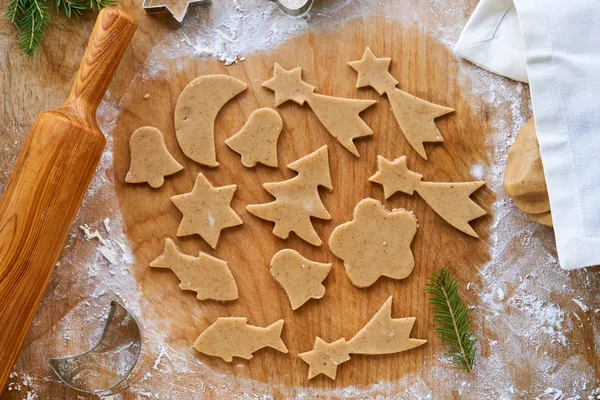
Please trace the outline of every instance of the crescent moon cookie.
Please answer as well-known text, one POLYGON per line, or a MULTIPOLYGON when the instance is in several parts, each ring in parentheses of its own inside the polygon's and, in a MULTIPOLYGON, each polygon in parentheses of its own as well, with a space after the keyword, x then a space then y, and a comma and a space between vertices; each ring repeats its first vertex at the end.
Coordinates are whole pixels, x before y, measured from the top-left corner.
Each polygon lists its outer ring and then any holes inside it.
POLYGON ((214 122, 220 110, 227 102, 247 88, 246 83, 226 75, 207 75, 195 79, 186 86, 177 100, 174 116, 175 129, 178 142, 185 155, 198 163, 211 167, 215 167, 219 165, 216 159, 214 135, 214 122))

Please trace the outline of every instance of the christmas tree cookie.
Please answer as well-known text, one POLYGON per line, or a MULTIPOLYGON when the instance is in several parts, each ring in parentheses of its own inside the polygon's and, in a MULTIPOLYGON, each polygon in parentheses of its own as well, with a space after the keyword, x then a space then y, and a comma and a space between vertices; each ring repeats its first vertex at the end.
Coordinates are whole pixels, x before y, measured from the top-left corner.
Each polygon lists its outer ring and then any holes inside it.
POLYGON ((322 242, 312 225, 311 217, 328 220, 332 218, 320 198, 318 187, 322 186, 332 191, 333 187, 330 175, 327 146, 323 146, 316 151, 288 165, 288 167, 299 174, 293 178, 282 182, 266 183, 262 186, 277 199, 267 204, 252 204, 245 207, 249 212, 258 217, 275 223, 273 233, 278 237, 284 239, 288 238, 290 232, 294 232, 302 239, 316 246, 320 246, 322 242))

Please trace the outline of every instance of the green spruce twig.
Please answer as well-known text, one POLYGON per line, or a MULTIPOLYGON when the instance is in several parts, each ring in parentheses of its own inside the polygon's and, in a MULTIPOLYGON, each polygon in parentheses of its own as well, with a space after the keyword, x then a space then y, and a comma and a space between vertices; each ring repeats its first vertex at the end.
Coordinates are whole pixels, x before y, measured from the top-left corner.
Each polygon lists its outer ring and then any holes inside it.
POLYGON ((430 295, 430 302, 434 319, 434 330, 442 340, 449 348, 449 355, 456 366, 472 373, 476 351, 475 346, 477 340, 469 331, 471 322, 468 318, 468 308, 460 296, 458 281, 446 268, 437 273, 432 274, 428 279, 426 290, 430 295))
POLYGON ((9 2, 5 16, 11 23, 13 23, 19 32, 19 46, 24 55, 31 56, 39 49, 43 35, 43 31, 50 19, 48 12, 48 3, 54 3, 57 12, 61 12, 70 19, 73 16, 78 17, 86 10, 99 10, 105 7, 115 5, 118 0, 9 0, 9 2))

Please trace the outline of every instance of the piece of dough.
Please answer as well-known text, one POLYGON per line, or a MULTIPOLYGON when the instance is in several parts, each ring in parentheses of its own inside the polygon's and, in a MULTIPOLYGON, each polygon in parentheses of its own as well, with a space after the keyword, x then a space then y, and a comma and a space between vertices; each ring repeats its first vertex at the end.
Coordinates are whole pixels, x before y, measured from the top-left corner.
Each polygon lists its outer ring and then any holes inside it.
POLYGON ((171 175, 183 169, 183 168, 172 156, 166 147, 162 132, 156 128, 147 126, 138 128, 131 136, 130 141, 130 155, 131 153, 130 167, 125 179, 126 183, 141 183, 146 182, 153 188, 158 188, 163 185, 165 176, 171 175))
POLYGON ((334 255, 343 260, 347 275, 353 284, 358 287, 369 287, 383 275, 395 279, 404 279, 411 273, 414 267, 414 258, 410 247, 418 227, 417 220, 414 214, 403 209, 395 209, 390 212, 377 200, 369 198, 360 201, 355 207, 352 221, 336 226, 329 239, 329 246, 334 255))
POLYGON ((332 267, 332 263, 325 264, 312 261, 305 258, 296 251, 291 249, 283 249, 274 255, 271 261, 270 266, 271 275, 280 284, 287 294, 293 310, 297 309, 307 302, 310 298, 319 299, 325 295, 326 290, 322 283, 329 273, 332 267))
POLYGON ((409 143, 422 158, 428 159, 423 145, 424 142, 443 142, 443 138, 433 120, 454 111, 454 109, 438 105, 424 100, 396 88, 398 81, 387 71, 392 58, 376 58, 368 46, 361 60, 348 63, 358 74, 356 88, 371 86, 381 95, 387 94, 390 103, 396 120, 409 143))
POLYGON ((504 174, 504 185, 505 189, 517 207, 531 219, 542 224, 552 227, 552 222, 549 199, 536 131, 533 116, 520 130, 515 141, 508 151, 508 159, 504 174))
POLYGON ((263 187, 277 199, 267 204, 252 204, 245 207, 249 212, 258 217, 275 223, 273 233, 278 237, 286 239, 291 231, 295 232, 302 239, 316 246, 320 246, 322 242, 312 225, 311 217, 329 220, 331 216, 323 204, 319 195, 318 187, 322 186, 332 191, 333 187, 330 175, 327 146, 324 146, 314 152, 288 165, 287 167, 299 173, 296 177, 280 182, 265 183, 263 187))
POLYGON ((486 182, 482 181, 450 183, 442 182, 421 182, 422 175, 408 169, 405 155, 393 161, 390 161, 378 155, 378 170, 376 174, 369 178, 369 181, 381 184, 384 190, 384 195, 386 199, 399 191, 411 195, 416 191, 438 215, 455 228, 474 237, 478 237, 478 235, 469 224, 470 221, 486 214, 485 210, 478 206, 469 196, 486 182))
POLYGON ((276 107, 288 101, 292 101, 300 105, 307 103, 331 135, 351 153, 359 157, 358 151, 353 141, 356 138, 373 135, 372 131, 360 117, 358 114, 377 102, 372 100, 349 99, 323 95, 314 93, 315 88, 302 80, 300 66, 288 71, 275 62, 273 78, 264 82, 262 86, 275 92, 276 107))
POLYGON ((213 187, 203 174, 199 173, 194 186, 192 192, 171 197, 172 202, 179 209, 183 216, 177 232, 178 237, 198 234, 215 250, 220 236, 221 230, 230 227, 241 225, 243 222, 230 205, 232 199, 237 188, 237 185, 231 185, 219 187, 213 187))
POLYGON ((218 113, 227 102, 240 93, 246 90, 247 86, 244 82, 226 75, 207 75, 195 79, 186 86, 177 100, 174 116, 175 129, 178 142, 185 155, 198 163, 211 167, 215 167, 219 165, 216 159, 214 133, 214 123, 218 113))
POLYGON ((200 252, 197 258, 181 252, 172 239, 168 238, 165 241, 164 253, 149 264, 151 268, 166 268, 170 269, 174 272, 181 282, 179 286, 181 290, 189 290, 197 292, 197 298, 200 300, 212 299, 220 301, 230 301, 238 298, 238 291, 236 283, 226 262, 202 252, 200 252))
POLYGON ((409 338, 415 321, 415 317, 393 319, 391 316, 392 296, 390 296, 380 309, 366 325, 349 341, 342 338, 330 344, 317 337, 313 350, 299 354, 299 357, 309 365, 308 380, 322 373, 335 380, 338 365, 350 359, 350 354, 376 355, 398 353, 420 346, 427 342, 426 340, 409 338))
POLYGON ((249 325, 247 323, 247 318, 231 317, 220 317, 198 337, 193 346, 199 352, 212 356, 220 357, 227 362, 231 362, 235 356, 249 360, 253 357, 253 353, 265 347, 270 347, 283 353, 287 353, 288 351, 280 336, 284 325, 284 320, 279 320, 265 328, 249 325))
POLYGON ((241 161, 244 166, 249 168, 254 167, 257 163, 261 163, 267 166, 278 167, 277 152, 277 145, 278 139, 283 127, 283 122, 280 116, 275 110, 268 108, 261 108, 254 111, 240 131, 225 141, 230 148, 241 155, 241 161))

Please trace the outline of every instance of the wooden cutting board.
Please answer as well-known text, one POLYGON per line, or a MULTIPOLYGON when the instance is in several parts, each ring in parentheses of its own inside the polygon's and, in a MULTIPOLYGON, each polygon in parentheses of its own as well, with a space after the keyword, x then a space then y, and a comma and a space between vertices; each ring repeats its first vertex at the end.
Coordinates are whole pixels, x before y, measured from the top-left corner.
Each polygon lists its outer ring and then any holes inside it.
MULTIPOLYGON (((415 31, 381 19, 364 21, 358 20, 333 30, 312 33, 290 41, 274 51, 248 56, 245 61, 228 67, 215 60, 188 60, 173 79, 146 81, 143 89, 126 92, 114 139, 114 165, 115 183, 127 236, 134 247, 136 276, 147 299, 146 312, 161 320, 176 346, 190 346, 199 334, 220 316, 244 316, 251 324, 265 326, 281 318, 285 320, 283 338, 291 353, 284 355, 270 349, 257 352, 252 360, 228 364, 219 359, 196 354, 197 359, 219 372, 287 386, 338 387, 376 383, 380 380, 394 380, 421 367, 441 347, 434 337, 424 281, 428 275, 448 265, 464 283, 476 279, 476 267, 487 261, 487 229, 491 220, 489 214, 473 224, 481 239, 470 237, 449 226, 419 198, 397 194, 384 203, 388 209, 402 207, 415 212, 420 225, 412 247, 416 262, 415 270, 407 279, 400 281, 383 278, 367 290, 353 287, 346 275, 342 263, 328 250, 327 239, 336 225, 351 220, 354 206, 363 198, 372 197, 383 201, 382 188, 366 181, 376 170, 377 154, 392 159, 406 154, 411 168, 424 174, 427 179, 441 181, 475 180, 468 172, 474 163, 487 163, 486 132, 490 129, 474 106, 465 101, 457 84, 455 61, 447 49, 415 31), (375 99, 379 102, 361 114, 374 132, 373 137, 356 141, 361 157, 356 159, 330 136, 308 107, 289 103, 277 108, 285 122, 278 149, 280 164, 279 169, 242 167, 239 156, 224 145, 224 140, 240 129, 252 111, 259 107, 274 107, 274 94, 262 88, 260 84, 271 77, 275 61, 287 69, 302 66, 304 80, 315 86, 318 93, 352 98, 375 99), (227 261, 238 284, 240 296, 236 302, 197 301, 194 292, 181 292, 173 272, 148 268, 148 263, 162 253, 165 237, 174 238, 182 215, 170 200, 171 196, 190 191, 199 171, 217 186, 238 184, 232 206, 245 222, 242 226, 224 230, 215 252, 198 236, 175 239, 183 251, 197 255, 199 249, 227 261), (283 180, 294 176, 287 164, 315 150, 324 144, 328 145, 334 191, 321 191, 323 202, 332 215, 332 221, 315 220, 314 225, 324 242, 322 248, 309 245, 292 234, 288 240, 277 239, 271 232, 273 224, 256 218, 244 209, 247 204, 268 202, 272 198, 262 187, 263 183, 283 180), (342 337, 349 339, 366 323, 390 295, 394 295, 393 312, 396 317, 415 316, 417 320, 412 337, 429 339, 428 345, 400 354, 374 357, 358 356, 339 368, 337 382, 321 376, 307 382, 307 366, 296 354, 311 349, 316 336, 330 342, 342 337), (367 44, 379 56, 393 56, 391 72, 400 82, 399 87, 424 99, 455 108, 455 113, 439 119, 439 128, 446 141, 442 144, 426 145, 430 160, 424 162, 408 144, 395 121, 388 101, 372 89, 355 89, 356 74, 346 63, 360 58, 367 44), (181 91, 192 79, 206 74, 227 74, 248 83, 250 88, 222 108, 215 125, 217 158, 221 165, 216 168, 204 168, 184 156, 177 144, 173 124, 174 105, 181 91), (269 261, 276 252, 285 248, 295 249, 309 259, 335 264, 325 283, 328 292, 322 300, 311 301, 297 311, 292 311, 284 292, 270 275, 269 261), (129 135, 142 125, 151 125, 163 130, 168 148, 185 170, 167 179, 163 188, 155 190, 146 185, 125 184, 124 179, 129 166, 129 135)), ((485 188, 475 193, 474 200, 488 211, 493 201, 492 193, 485 188)))
MULTIPOLYGON (((210 397, 224 386, 249 393, 265 393, 265 382, 275 396, 313 389, 337 389, 398 381, 410 373, 419 372, 445 351, 439 340, 435 337, 425 287, 426 276, 448 266, 463 284, 480 281, 478 270, 488 259, 491 214, 472 222, 480 238, 472 238, 450 227, 417 196, 397 194, 384 202, 382 188, 366 180, 375 172, 377 154, 392 159, 406 154, 410 168, 432 181, 472 181, 472 165, 489 165, 491 127, 488 120, 495 111, 460 89, 457 62, 448 49, 419 28, 383 18, 356 19, 328 30, 315 30, 286 42, 278 49, 247 55, 244 62, 225 67, 221 61, 198 58, 177 58, 151 50, 175 28, 167 16, 146 17, 134 2, 125 0, 121 6, 137 15, 141 25, 111 87, 109 102, 119 102, 121 111, 113 124, 113 168, 107 171, 108 184, 114 184, 118 200, 118 210, 100 201, 85 212, 86 219, 99 219, 111 212, 121 213, 126 237, 135 257, 130 270, 141 291, 140 305, 143 319, 159 326, 171 354, 183 354, 197 362, 198 371, 147 378, 173 381, 174 394, 182 394, 181 388, 210 397), (279 169, 243 167, 238 156, 223 141, 239 130, 255 108, 275 106, 273 93, 260 87, 271 76, 275 61, 287 69, 302 66, 304 80, 316 87, 316 93, 352 98, 374 99, 379 102, 361 114, 375 135, 355 141, 362 157, 356 159, 329 135, 308 107, 287 103, 278 108, 285 124, 279 143, 279 169), (367 290, 352 287, 341 262, 328 250, 327 241, 334 227, 351 219, 355 204, 366 196, 382 200, 388 209, 401 207, 414 211, 420 225, 412 246, 416 268, 407 279, 399 281, 383 278, 367 290), (325 245, 315 248, 294 236, 282 241, 271 233, 273 225, 246 212, 245 205, 272 200, 261 184, 295 176, 285 165, 327 144, 334 191, 321 190, 321 196, 333 220, 313 222, 325 245), (400 354, 356 357, 339 367, 336 382, 322 376, 307 380, 308 367, 296 354, 312 349, 316 335, 328 342, 344 337, 350 339, 375 313, 390 294, 394 297, 392 317, 417 317, 412 336, 429 340, 426 345, 400 354), (204 74, 228 74, 249 84, 248 90, 223 107, 215 123, 217 159, 221 165, 214 169, 202 167, 185 157, 177 145, 173 125, 173 111, 180 92, 193 79, 204 74), (430 101, 454 108, 457 112, 436 120, 446 142, 426 145, 429 161, 423 161, 405 140, 394 119, 388 101, 371 89, 355 89, 356 74, 346 63, 360 58, 367 45, 380 57, 392 57, 391 72, 403 90, 430 101), (238 184, 232 205, 245 224, 224 231, 215 252, 199 237, 175 238, 181 215, 169 199, 173 195, 189 192, 199 171, 217 186, 238 184), (227 261, 238 284, 240 299, 229 303, 196 300, 194 292, 182 292, 172 271, 149 269, 148 264, 162 252, 165 237, 173 237, 184 252, 196 255, 200 250, 227 261), (232 364, 197 353, 190 347, 198 335, 220 316, 246 316, 250 324, 264 326, 284 318, 283 338, 290 354, 263 349, 250 361, 238 359, 232 364), (292 311, 284 292, 269 274, 269 260, 282 248, 293 248, 311 260, 335 264, 324 283, 328 291, 322 300, 312 300, 297 311, 292 311), (163 130, 168 149, 186 169, 170 177, 161 189, 123 183, 129 164, 129 137, 134 130, 147 124, 163 130), (138 73, 149 56, 167 72, 148 78, 138 73)), ((68 24, 60 19, 47 33, 58 40, 28 64, 18 57, 14 44, 9 57, 2 59, 4 87, 40 87, 39 95, 32 96, 29 88, 14 91, 21 95, 3 112, 14 125, 0 140, 3 145, 23 139, 14 133, 28 130, 20 116, 58 105, 63 100, 81 55, 60 51, 73 40, 83 49, 88 32, 85 25, 68 24)), ((79 302, 87 301, 71 282, 82 277, 75 272, 88 263, 91 251, 74 244, 69 261, 56 270, 18 364, 21 371, 35 370, 41 398, 72 398, 73 392, 54 380, 46 380, 49 349, 64 349, 68 344, 54 334, 56 324, 79 302), (64 287, 75 287, 73 293, 55 294, 64 287), (38 340, 48 337, 41 347, 38 340)), ((156 371, 157 353, 145 351, 132 379, 133 383, 156 371)), ((532 387, 531 380, 545 384, 524 365, 514 365, 510 369, 518 387, 532 387)), ((494 194, 484 186, 472 198, 489 212, 494 201, 494 194)), ((444 26, 444 16, 433 15, 425 5, 418 8, 418 20, 444 26)), ((83 322, 71 330, 84 339, 90 327, 83 322)), ((2 170, 10 170, 9 153, 0 155, 2 170)), ((473 290, 464 293, 471 304, 476 302, 478 294, 473 290)), ((481 356, 489 356, 489 346, 482 343, 481 356)), ((7 391, 0 398, 22 398, 7 391)), ((127 391, 123 398, 136 398, 138 394, 127 391)), ((394 13, 405 12, 402 5, 396 5, 394 13)), ((512 124, 507 104, 507 127, 512 124)), ((477 324, 486 325, 480 316, 475 316, 477 324)), ((12 32, 6 24, 1 31, 12 32)), ((91 27, 94 18, 85 21, 91 27)), ((429 388, 436 393, 435 382, 429 388)))

